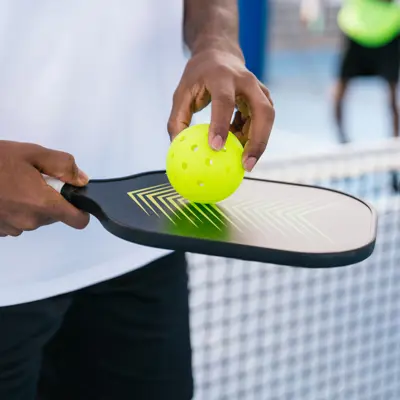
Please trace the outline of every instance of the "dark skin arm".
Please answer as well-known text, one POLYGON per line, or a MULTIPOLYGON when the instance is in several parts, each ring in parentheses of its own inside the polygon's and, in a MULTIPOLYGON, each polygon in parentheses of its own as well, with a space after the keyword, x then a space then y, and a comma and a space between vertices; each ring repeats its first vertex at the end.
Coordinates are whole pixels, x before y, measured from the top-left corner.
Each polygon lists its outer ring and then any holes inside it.
POLYGON ((211 101, 211 120, 209 136, 209 144, 216 152, 224 146, 229 130, 237 136, 244 146, 243 165, 248 172, 252 170, 266 148, 275 117, 274 109, 268 89, 246 68, 244 58, 238 40, 238 12, 236 0, 185 0, 184 27, 184 39, 191 52, 192 56, 186 67, 181 80, 174 94, 173 105, 168 125, 168 130, 172 140, 181 131, 190 125, 193 114, 204 109, 211 101))
POLYGON ((242 53, 239 44, 238 10, 236 1, 228 0, 216 0, 218 1, 208 0, 203 1, 195 0, 185 0, 184 19, 184 39, 186 44, 193 53, 208 49, 210 44, 214 47, 219 47, 223 50, 229 49, 244 61, 242 53))

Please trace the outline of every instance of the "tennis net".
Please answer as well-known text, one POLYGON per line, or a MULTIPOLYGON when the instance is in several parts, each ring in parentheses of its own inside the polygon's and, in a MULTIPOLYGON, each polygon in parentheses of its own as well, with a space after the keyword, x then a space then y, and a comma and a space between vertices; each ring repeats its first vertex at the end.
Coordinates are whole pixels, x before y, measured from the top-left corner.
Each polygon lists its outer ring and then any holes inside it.
POLYGON ((370 202, 378 212, 378 237, 374 253, 369 259, 350 267, 312 270, 190 254, 191 315, 193 358, 197 400, 350 400, 400 399, 400 195, 395 189, 400 169, 400 140, 389 140, 366 147, 350 145, 323 153, 283 158, 269 159, 258 166, 257 177, 323 186, 347 192, 370 202))

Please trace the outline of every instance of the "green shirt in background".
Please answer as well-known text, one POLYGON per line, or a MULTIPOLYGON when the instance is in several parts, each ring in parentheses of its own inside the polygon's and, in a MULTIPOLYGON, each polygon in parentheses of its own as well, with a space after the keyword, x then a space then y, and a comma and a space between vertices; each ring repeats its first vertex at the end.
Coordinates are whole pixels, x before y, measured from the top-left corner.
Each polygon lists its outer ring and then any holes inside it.
POLYGON ((398 36, 400 32, 400 6, 397 2, 390 0, 347 0, 339 12, 338 17, 338 24, 343 33, 360 44, 367 47, 379 47, 388 43, 398 36))

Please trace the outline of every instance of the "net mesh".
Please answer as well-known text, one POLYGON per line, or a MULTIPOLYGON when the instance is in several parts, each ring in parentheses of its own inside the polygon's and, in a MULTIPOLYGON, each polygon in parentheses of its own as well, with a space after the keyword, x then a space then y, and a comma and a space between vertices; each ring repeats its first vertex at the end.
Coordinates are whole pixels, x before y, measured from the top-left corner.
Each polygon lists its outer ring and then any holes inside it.
POLYGON ((376 400, 400 399, 400 235, 399 212, 400 198, 395 189, 396 172, 400 171, 400 142, 395 140, 377 144, 372 148, 356 148, 349 146, 324 154, 269 160, 258 167, 258 177, 324 186, 353 194, 371 203, 378 212, 378 237, 374 254, 367 260, 353 266, 326 270, 294 268, 197 255, 190 255, 191 314, 193 357, 196 390, 195 399, 286 400, 376 400))

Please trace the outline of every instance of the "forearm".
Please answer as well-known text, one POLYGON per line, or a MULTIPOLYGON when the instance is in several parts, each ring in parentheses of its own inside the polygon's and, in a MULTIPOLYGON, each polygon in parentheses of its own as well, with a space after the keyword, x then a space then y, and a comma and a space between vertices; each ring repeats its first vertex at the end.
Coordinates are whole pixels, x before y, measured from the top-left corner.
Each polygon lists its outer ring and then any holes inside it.
POLYGON ((184 40, 190 51, 194 54, 207 49, 219 49, 225 51, 229 51, 243 58, 239 43, 238 13, 237 0, 184 0, 184 40))

